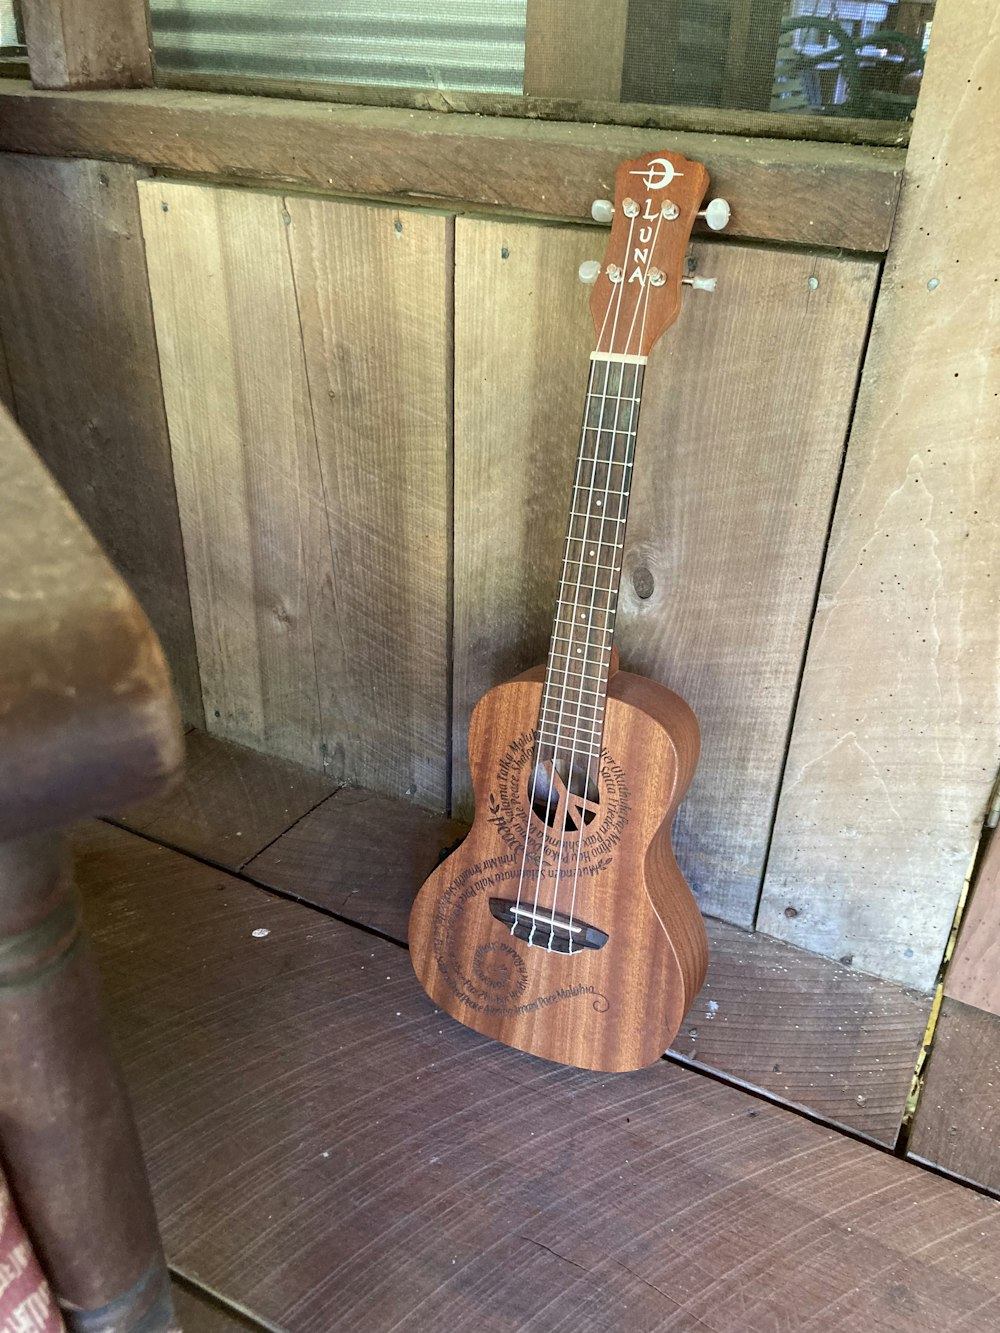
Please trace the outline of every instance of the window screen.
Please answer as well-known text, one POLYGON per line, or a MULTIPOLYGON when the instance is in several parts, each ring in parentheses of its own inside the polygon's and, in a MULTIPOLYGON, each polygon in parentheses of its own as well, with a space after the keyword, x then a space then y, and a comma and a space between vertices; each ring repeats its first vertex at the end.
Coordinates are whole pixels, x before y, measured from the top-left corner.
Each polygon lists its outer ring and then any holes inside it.
POLYGON ((916 102, 934 5, 911 0, 395 0, 151 0, 158 68, 178 75, 209 73, 322 83, 542 97, 580 105, 587 119, 623 119, 621 105, 711 108, 869 121, 907 121, 916 102), (601 103, 619 110, 602 118, 601 103))

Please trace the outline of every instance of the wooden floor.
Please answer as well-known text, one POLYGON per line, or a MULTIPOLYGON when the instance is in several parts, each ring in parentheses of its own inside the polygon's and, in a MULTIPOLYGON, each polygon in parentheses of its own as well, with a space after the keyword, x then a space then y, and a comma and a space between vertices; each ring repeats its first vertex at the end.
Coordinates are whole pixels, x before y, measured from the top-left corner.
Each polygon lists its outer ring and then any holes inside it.
MULTIPOLYGON (((414 980, 401 942, 406 900, 458 828, 424 813, 354 792, 297 789, 295 772, 273 772, 265 791, 279 790, 294 822, 284 835, 250 807, 184 797, 191 827, 163 807, 155 817, 175 847, 189 840, 201 859, 158 844, 150 810, 128 816, 145 833, 94 823, 75 833, 78 871, 113 1028, 134 1102, 187 1333, 226 1333, 257 1327, 301 1333, 653 1333, 852 1333, 905 1328, 908 1333, 994 1333, 1000 1325, 1000 1204, 857 1138, 888 1119, 885 1113, 851 1136, 776 1103, 781 1088, 747 1092, 721 1067, 740 1063, 736 997, 727 1039, 705 1038, 719 1075, 669 1059, 633 1075, 603 1076, 562 1069, 491 1043, 437 1013, 414 980)), ((716 1018, 740 985, 760 997, 767 972, 779 1000, 806 1018, 822 990, 827 1003, 867 1011, 887 1044, 908 1048, 923 1011, 918 997, 863 995, 859 977, 848 999, 783 953, 739 965, 735 937, 719 957, 716 1018)), ((824 1095, 835 1114, 877 1057, 834 1052, 836 1096, 823 1087, 807 1035, 790 1091, 815 1117, 824 1095)), ((865 1086, 894 1107, 896 1075, 865 1086)), ((749 1019, 761 1023, 769 1006, 760 998, 749 1019)), ((764 1069, 761 1040, 749 1064, 764 1069)))

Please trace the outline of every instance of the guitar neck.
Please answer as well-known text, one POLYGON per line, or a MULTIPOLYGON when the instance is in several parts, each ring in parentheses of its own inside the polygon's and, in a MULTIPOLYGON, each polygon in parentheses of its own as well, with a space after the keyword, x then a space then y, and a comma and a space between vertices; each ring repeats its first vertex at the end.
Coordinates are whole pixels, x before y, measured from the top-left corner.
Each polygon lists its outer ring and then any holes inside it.
POLYGON ((539 724, 539 749, 583 768, 596 767, 602 744, 605 700, 618 599, 627 514, 645 359, 596 353, 592 357, 557 604, 548 657, 539 724))

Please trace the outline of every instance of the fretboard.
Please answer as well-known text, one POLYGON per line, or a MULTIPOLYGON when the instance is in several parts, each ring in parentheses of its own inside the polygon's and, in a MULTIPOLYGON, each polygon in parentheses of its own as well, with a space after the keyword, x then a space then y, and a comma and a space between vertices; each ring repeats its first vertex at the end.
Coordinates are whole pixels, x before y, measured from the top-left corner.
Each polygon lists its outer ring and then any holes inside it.
POLYGON ((578 768, 596 767, 602 744, 605 705, 644 365, 644 360, 595 356, 592 360, 558 597, 547 665, 538 730, 540 757, 562 759, 578 768))

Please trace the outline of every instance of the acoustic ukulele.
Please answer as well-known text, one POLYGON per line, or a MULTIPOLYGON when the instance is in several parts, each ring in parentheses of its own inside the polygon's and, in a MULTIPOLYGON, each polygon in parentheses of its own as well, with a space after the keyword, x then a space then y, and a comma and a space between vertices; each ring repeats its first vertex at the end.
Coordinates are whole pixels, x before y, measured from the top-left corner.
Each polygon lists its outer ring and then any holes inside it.
POLYGON ((487 692, 474 710, 468 739, 477 813, 467 840, 426 880, 411 911, 409 936, 411 958, 418 978, 437 1006, 472 1029, 543 1058, 591 1070, 620 1071, 643 1067, 665 1053, 704 977, 708 944, 699 910, 673 856, 670 833, 673 817, 694 773, 699 749, 698 722, 685 701, 657 682, 620 670, 612 644, 643 376, 650 348, 679 313, 682 282, 710 288, 712 281, 683 278, 684 257, 696 216, 716 229, 728 219, 728 206, 718 199, 698 214, 709 183, 705 167, 670 152, 623 163, 617 172, 611 234, 603 265, 585 264, 580 276, 595 283, 590 307, 596 329, 559 591, 547 663, 487 692))

